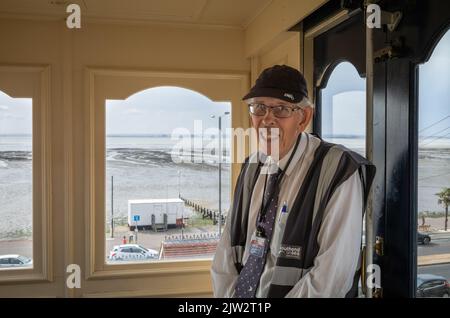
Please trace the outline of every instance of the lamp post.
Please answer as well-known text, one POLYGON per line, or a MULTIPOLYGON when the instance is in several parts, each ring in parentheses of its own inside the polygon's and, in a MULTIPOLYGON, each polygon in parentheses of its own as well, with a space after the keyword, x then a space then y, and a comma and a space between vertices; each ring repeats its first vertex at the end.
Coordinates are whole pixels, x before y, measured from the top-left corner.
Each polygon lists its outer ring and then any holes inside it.
POLYGON ((180 179, 181 171, 178 170, 178 196, 180 199, 180 179))
MULTIPOLYGON (((184 205, 181 214, 182 218, 181 223, 181 236, 183 241, 184 239, 184 205)), ((179 199, 181 197, 180 190, 180 179, 181 171, 178 171, 178 195, 179 199)))
MULTIPOLYGON (((219 138, 219 150, 218 159, 219 179, 219 218, 218 222, 219 238, 221 235, 221 229, 222 223, 221 219, 222 219, 221 198, 221 171, 222 151, 222 117, 223 117, 230 114, 230 112, 224 112, 224 114, 216 117, 218 117, 219 138)), ((210 118, 215 118, 215 115, 211 115, 210 118)))
POLYGON ((111 238, 114 238, 114 178, 115 177, 111 176, 111 238))

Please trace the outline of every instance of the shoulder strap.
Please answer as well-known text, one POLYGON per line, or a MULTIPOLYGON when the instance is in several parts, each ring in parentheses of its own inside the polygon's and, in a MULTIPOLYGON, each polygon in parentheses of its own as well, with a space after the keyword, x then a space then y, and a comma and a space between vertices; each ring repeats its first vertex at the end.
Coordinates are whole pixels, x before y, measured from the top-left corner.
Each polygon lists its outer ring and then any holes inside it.
POLYGON ((250 162, 249 158, 247 158, 242 166, 241 171, 236 184, 234 195, 232 208, 230 211, 230 220, 231 224, 230 231, 230 235, 231 247, 233 251, 233 259, 237 272, 240 273, 242 266, 242 262, 243 254, 247 238, 248 217, 251 195, 257 179, 261 165, 257 161, 257 163, 250 162))

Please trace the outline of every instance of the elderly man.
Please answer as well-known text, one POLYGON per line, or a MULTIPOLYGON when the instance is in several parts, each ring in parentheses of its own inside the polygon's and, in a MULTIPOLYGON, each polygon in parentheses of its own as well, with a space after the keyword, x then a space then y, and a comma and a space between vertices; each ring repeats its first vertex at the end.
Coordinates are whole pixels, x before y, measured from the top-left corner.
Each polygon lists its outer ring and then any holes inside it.
POLYGON ((258 297, 356 297, 359 276, 362 221, 369 188, 375 173, 375 167, 364 158, 340 145, 328 143, 304 131, 310 122, 313 114, 313 108, 307 97, 306 81, 301 73, 291 67, 277 65, 263 71, 255 85, 243 99, 248 104, 253 126, 258 132, 259 151, 249 157, 243 165, 235 190, 233 204, 228 216, 213 262, 211 271, 214 295, 220 297, 252 298, 258 297))

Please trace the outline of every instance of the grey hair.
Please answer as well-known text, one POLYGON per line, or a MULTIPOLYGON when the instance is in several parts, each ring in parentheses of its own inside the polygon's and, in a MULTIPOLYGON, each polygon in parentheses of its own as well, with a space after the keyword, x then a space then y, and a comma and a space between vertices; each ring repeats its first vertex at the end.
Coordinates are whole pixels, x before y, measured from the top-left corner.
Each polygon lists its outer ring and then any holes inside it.
POLYGON ((309 107, 313 109, 315 108, 314 104, 307 98, 309 97, 305 97, 298 103, 293 104, 301 108, 304 108, 309 107))

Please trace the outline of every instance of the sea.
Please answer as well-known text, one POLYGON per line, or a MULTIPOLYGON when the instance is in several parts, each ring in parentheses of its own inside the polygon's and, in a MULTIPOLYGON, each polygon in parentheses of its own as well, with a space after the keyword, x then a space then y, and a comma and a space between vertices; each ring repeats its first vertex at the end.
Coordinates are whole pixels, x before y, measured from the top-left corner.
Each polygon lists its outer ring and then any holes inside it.
MULTIPOLYGON (((181 153, 179 149, 180 141, 165 135, 139 136, 116 136, 107 136, 105 199, 107 223, 113 213, 115 220, 126 220, 128 205, 128 200, 145 199, 161 199, 182 197, 210 209, 217 210, 219 206, 219 167, 218 163, 219 151, 211 150, 218 147, 210 146, 218 141, 204 136, 194 142, 201 147, 194 149, 184 146, 181 153)), ((29 237, 32 231, 32 153, 30 136, 0 136, 0 240, 29 237)), ((419 148, 418 183, 418 211, 443 212, 444 208, 438 204, 438 199, 435 194, 445 187, 450 187, 450 139, 442 138, 431 143, 419 142, 424 145, 419 148)), ((226 213, 230 208, 231 182, 229 139, 225 139, 220 172, 221 209, 226 213)), ((347 137, 345 138, 324 138, 328 141, 341 144, 364 155, 364 139, 360 137, 347 137)))

